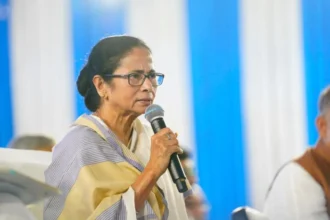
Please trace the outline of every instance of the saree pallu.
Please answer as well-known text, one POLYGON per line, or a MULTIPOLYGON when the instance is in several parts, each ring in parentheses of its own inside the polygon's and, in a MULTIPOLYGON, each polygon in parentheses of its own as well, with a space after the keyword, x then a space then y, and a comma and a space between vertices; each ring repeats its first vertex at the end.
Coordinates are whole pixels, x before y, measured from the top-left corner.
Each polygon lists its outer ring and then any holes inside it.
MULTIPOLYGON (((108 129, 92 116, 88 115, 83 115, 77 119, 69 132, 59 144, 55 146, 53 154, 53 159, 51 164, 45 173, 46 182, 51 185, 57 187, 62 191, 62 195, 51 198, 45 202, 44 217, 45 220, 60 219, 70 220, 79 219, 117 219, 121 220, 150 219, 168 219, 169 215, 169 207, 163 191, 158 183, 153 188, 142 210, 136 214, 134 199, 134 192, 131 186, 143 170, 148 158, 139 158, 119 141, 111 130, 108 129)), ((150 137, 141 122, 137 119, 133 124, 136 140, 131 143, 136 148, 142 149, 141 157, 144 157, 144 150, 147 156, 150 150, 150 137)), ((180 202, 177 208, 182 209, 178 212, 185 212, 184 203, 180 202)), ((184 213, 179 213, 181 219, 186 219, 184 213)), ((162 187, 167 187, 168 183, 163 183, 162 187)), ((192 190, 189 190, 186 195, 190 194, 192 190)), ((177 196, 179 201, 181 195, 177 196)), ((169 175, 167 172, 164 176, 169 175)))

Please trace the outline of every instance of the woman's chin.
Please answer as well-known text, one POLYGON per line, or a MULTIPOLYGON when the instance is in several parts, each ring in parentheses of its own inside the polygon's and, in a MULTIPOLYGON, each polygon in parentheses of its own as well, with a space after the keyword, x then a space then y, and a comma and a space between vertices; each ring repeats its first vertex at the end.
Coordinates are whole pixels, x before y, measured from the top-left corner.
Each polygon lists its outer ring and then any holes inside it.
POLYGON ((142 114, 144 114, 146 109, 148 109, 146 108, 152 104, 152 101, 139 101, 137 102, 136 102, 135 106, 134 106, 137 113, 142 114))
POLYGON ((135 113, 139 115, 145 114, 145 112, 148 106, 138 106, 140 107, 135 107, 134 110, 135 113))

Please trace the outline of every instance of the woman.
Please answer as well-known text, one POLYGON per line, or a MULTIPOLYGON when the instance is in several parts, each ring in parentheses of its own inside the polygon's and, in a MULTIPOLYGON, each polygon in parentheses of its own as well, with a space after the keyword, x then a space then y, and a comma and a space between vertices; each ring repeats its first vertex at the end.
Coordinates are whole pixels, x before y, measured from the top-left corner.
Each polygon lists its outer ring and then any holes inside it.
POLYGON ((153 135, 151 129, 142 125, 138 118, 154 100, 157 88, 163 81, 164 75, 154 71, 152 64, 151 51, 145 43, 136 38, 128 36, 115 36, 102 39, 92 50, 87 63, 80 73, 77 83, 79 93, 84 97, 86 107, 93 113, 89 115, 84 115, 77 119, 70 131, 54 149, 52 162, 45 174, 47 183, 57 187, 62 191, 62 195, 48 200, 45 205, 44 219, 80 219, 159 219, 182 220, 187 219, 183 195, 178 192, 167 170, 171 154, 183 152, 178 146, 177 136, 168 127, 153 135))

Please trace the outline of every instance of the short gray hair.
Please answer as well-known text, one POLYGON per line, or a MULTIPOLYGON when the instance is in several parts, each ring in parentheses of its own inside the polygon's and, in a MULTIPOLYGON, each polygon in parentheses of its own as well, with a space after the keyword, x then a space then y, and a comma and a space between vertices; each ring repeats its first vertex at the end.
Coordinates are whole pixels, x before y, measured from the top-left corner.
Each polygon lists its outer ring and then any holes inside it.
POLYGON ((320 114, 325 114, 329 109, 330 111, 330 86, 329 86, 325 88, 321 93, 319 97, 318 108, 320 114))
POLYGON ((18 149, 35 150, 45 147, 53 146, 55 145, 55 141, 51 138, 43 135, 23 135, 25 136, 20 136, 16 138, 15 138, 9 143, 8 148, 18 149))

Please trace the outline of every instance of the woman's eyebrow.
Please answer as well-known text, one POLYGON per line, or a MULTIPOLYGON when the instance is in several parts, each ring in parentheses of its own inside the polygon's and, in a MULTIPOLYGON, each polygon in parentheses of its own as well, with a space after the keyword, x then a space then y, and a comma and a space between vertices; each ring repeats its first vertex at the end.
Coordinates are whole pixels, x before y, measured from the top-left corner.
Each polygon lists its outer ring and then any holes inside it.
MULTIPOLYGON (((145 71, 141 69, 137 69, 135 70, 130 71, 133 73, 143 73, 144 75, 145 71)), ((146 74, 151 73, 155 73, 155 71, 156 70, 152 69, 146 74)))

